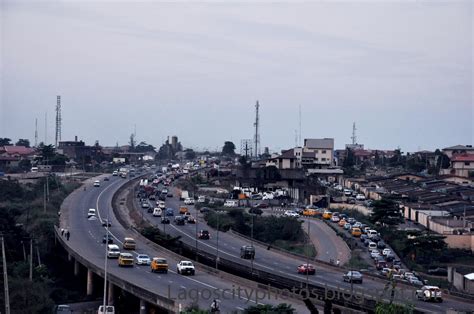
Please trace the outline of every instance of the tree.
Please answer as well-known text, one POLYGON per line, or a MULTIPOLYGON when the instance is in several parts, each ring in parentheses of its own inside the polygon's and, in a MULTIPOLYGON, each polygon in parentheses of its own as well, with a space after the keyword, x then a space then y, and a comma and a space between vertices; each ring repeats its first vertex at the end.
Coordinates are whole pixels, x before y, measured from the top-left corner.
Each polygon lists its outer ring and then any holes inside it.
POLYGON ((0 146, 8 146, 12 145, 11 143, 11 139, 9 138, 0 138, 0 146))
POLYGON ((17 146, 21 146, 30 147, 30 141, 27 139, 19 139, 16 143, 15 145, 17 146))
POLYGON ((395 226, 403 222, 403 221, 399 207, 399 205, 393 201, 388 199, 384 199, 373 202, 373 208, 372 213, 369 219, 373 223, 379 223, 390 228, 395 226))
POLYGON ((353 150, 349 148, 346 148, 346 156, 343 163, 343 168, 350 168, 354 166, 355 164, 355 156, 353 150))
POLYGON ((144 153, 149 152, 153 152, 155 151, 155 147, 152 145, 147 143, 143 141, 134 147, 133 151, 136 152, 140 152, 144 153))
POLYGON ((226 141, 222 149, 222 154, 224 155, 228 155, 232 156, 235 155, 235 147, 234 143, 230 141, 226 141))
POLYGON ((187 149, 183 152, 185 152, 185 159, 190 160, 192 160, 196 158, 196 153, 191 149, 187 149))
POLYGON ((42 144, 40 147, 40 151, 42 158, 43 162, 44 161, 52 159, 53 156, 54 158, 55 153, 54 148, 52 144, 48 145, 46 145, 42 144))

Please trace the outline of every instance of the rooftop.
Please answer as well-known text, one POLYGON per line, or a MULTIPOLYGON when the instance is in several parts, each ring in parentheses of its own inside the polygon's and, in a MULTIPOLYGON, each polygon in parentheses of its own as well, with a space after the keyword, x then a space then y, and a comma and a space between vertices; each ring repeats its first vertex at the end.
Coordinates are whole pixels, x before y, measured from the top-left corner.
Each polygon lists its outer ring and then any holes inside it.
POLYGON ((304 146, 305 148, 324 149, 333 149, 334 147, 334 139, 332 138, 325 138, 321 139, 305 139, 304 142, 304 146))

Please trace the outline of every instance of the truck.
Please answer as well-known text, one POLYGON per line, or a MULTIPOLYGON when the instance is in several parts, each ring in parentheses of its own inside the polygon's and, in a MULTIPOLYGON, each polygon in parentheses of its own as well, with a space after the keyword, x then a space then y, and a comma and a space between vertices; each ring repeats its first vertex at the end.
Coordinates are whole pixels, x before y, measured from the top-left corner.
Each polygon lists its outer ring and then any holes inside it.
POLYGON ((183 200, 190 197, 189 194, 189 192, 185 190, 182 190, 180 193, 180 200, 183 200))

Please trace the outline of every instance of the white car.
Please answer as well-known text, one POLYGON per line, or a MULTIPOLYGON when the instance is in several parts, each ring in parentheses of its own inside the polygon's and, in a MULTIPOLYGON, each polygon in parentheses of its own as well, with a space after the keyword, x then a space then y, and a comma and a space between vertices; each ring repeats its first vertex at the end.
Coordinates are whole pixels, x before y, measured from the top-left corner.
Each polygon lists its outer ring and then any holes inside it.
POLYGON ((284 215, 288 217, 293 217, 297 218, 301 216, 297 213, 293 211, 289 210, 288 210, 284 212, 284 215))
POLYGON ((194 201, 193 199, 188 197, 188 199, 187 197, 184 201, 184 204, 189 205, 194 205, 194 201))
POLYGON ((194 275, 195 273, 195 268, 192 262, 190 261, 180 261, 177 265, 177 273, 180 274, 187 274, 194 275))
POLYGON ((417 298, 422 300, 426 302, 427 301, 436 301, 441 302, 443 301, 442 297, 442 293, 439 287, 435 286, 423 286, 420 290, 416 290, 415 294, 417 298))
POLYGON ((332 215, 334 216, 331 217, 331 221, 334 222, 339 222, 340 220, 339 216, 332 215))
POLYGON ((365 195, 361 194, 357 194, 356 196, 356 200, 362 201, 366 199, 365 195))
POLYGON ((380 252, 377 250, 372 250, 370 254, 372 258, 376 258, 376 257, 380 256, 380 252))
POLYGON ((274 199, 274 194, 271 192, 264 192, 263 195, 262 199, 265 200, 270 200, 274 199))
POLYGON ((392 252, 390 249, 386 248, 382 251, 382 255, 385 256, 386 256, 392 252))
POLYGON ((151 264, 151 260, 149 256, 145 254, 138 254, 136 258, 136 264, 139 265, 149 265, 151 264))
POLYGON ((94 187, 100 187, 100 181, 99 180, 95 180, 93 184, 94 187))

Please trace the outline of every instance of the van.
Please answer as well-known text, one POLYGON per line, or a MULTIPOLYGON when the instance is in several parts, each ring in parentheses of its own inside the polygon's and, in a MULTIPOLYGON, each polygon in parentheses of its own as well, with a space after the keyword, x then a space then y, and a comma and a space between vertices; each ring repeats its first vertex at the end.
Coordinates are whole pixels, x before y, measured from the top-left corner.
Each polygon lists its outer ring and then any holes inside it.
POLYGON ((376 230, 370 229, 372 230, 368 230, 367 233, 367 234, 369 238, 373 238, 373 237, 378 235, 378 232, 376 230))
POLYGON ((185 215, 188 211, 188 208, 183 206, 181 206, 179 210, 179 214, 181 215, 185 215))
POLYGON ((123 242, 123 249, 130 250, 135 250, 136 248, 136 243, 134 239, 126 237, 123 242))
POLYGON ((160 208, 154 208, 153 212, 153 216, 157 217, 161 217, 162 215, 162 209, 160 208))
POLYGON ((255 249, 253 246, 249 245, 245 245, 241 247, 240 256, 241 258, 246 259, 254 259, 255 255, 255 249))
POLYGON ((96 214, 96 210, 92 208, 88 210, 87 218, 88 216, 88 218, 92 216, 95 216, 96 214))
POLYGON ((108 244, 107 247, 107 257, 110 258, 118 258, 120 254, 120 250, 118 246, 115 244, 108 244))
POLYGON ((327 219, 328 220, 332 218, 332 212, 330 211, 324 211, 323 215, 323 219, 327 219))

